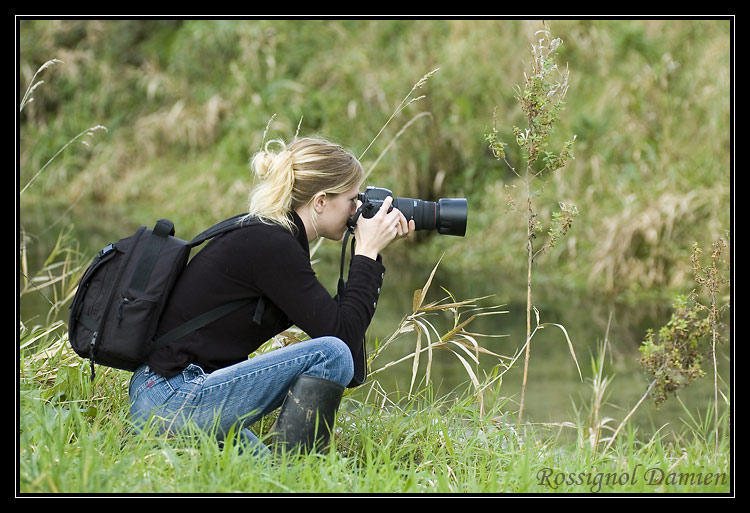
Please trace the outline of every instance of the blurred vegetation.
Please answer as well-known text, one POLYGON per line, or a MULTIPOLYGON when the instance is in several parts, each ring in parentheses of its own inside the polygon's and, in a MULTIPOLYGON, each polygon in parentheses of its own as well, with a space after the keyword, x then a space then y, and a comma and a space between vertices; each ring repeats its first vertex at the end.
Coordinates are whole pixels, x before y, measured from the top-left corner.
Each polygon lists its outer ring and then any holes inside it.
MULTIPOLYGON (((518 179, 494 158, 485 138, 496 116, 501 139, 512 140, 512 128, 524 118, 514 97, 514 85, 523 83, 524 63, 541 20, 79 20, 21 20, 19 34, 19 91, 25 91, 38 67, 52 58, 63 62, 44 70, 31 101, 20 115, 19 191, 76 134, 95 124, 107 127, 83 144, 70 145, 19 199, 24 244, 34 242, 39 268, 64 225, 74 224, 73 234, 86 255, 135 228, 164 216, 175 220, 179 236, 190 237, 216 220, 243 211, 251 184, 248 159, 260 145, 265 126, 275 113, 268 136, 292 138, 301 119, 300 134, 320 133, 361 154, 403 98, 422 76, 439 67, 420 92, 426 96, 405 109, 368 151, 362 162, 367 169, 404 126, 418 115, 378 163, 368 182, 393 189, 397 195, 425 198, 466 196, 470 204, 468 236, 461 239, 420 234, 398 257, 422 262, 427 272, 444 251, 443 267, 470 270, 497 269, 524 276, 525 219, 505 213, 504 187, 518 179)), ((653 293, 665 298, 693 286, 689 255, 694 242, 704 247, 730 230, 731 43, 730 20, 552 20, 551 35, 563 39, 558 61, 570 67, 570 85, 558 130, 560 137, 576 134, 575 159, 540 192, 539 204, 573 201, 581 210, 574 228, 534 272, 536 277, 565 281, 561 285, 636 298, 653 293)), ((509 144, 506 158, 519 163, 521 155, 509 144)), ((328 250, 335 261, 340 247, 332 243, 328 250)))

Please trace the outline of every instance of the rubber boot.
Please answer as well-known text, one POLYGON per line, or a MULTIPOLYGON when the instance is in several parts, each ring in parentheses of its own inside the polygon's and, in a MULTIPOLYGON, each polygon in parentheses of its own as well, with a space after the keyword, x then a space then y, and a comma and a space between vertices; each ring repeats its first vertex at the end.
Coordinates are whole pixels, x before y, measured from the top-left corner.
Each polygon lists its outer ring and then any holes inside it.
POLYGON ((314 376, 300 375, 296 379, 289 390, 280 410, 274 429, 274 443, 276 451, 293 451, 300 449, 305 452, 326 450, 328 446, 336 415, 345 387, 335 382, 314 376))

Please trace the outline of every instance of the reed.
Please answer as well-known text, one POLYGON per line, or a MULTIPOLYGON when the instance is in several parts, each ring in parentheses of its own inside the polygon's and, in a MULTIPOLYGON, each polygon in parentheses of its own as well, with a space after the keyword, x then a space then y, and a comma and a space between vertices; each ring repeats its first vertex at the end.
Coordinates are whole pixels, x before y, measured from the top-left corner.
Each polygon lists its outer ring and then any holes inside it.
MULTIPOLYGON (((370 148, 380 136, 393 119, 397 117, 403 110, 411 104, 424 98, 425 98, 425 95, 414 97, 411 96, 415 91, 421 88, 427 83, 431 76, 435 74, 440 68, 436 68, 426 74, 414 84, 412 88, 395 109, 391 115, 375 136, 359 156, 359 160, 361 160, 370 148)), ((368 170, 366 175, 369 175, 375 165, 374 163, 368 170)), ((376 159, 375 163, 379 161, 382 154, 376 159)))
POLYGON ((442 299, 428 303, 425 302, 440 261, 438 261, 423 287, 414 291, 412 311, 404 316, 392 334, 381 343, 377 342, 374 351, 369 354, 369 366, 379 360, 389 346, 406 334, 414 334, 416 339, 413 351, 401 357, 385 363, 370 372, 372 377, 389 368, 408 360, 412 361, 411 377, 408 395, 411 396, 418 375, 422 353, 427 352, 425 383, 430 384, 433 359, 433 351, 441 349, 450 351, 462 365, 474 389, 474 393, 481 412, 485 411, 484 391, 487 387, 482 385, 474 367, 479 365, 479 354, 489 355, 503 362, 513 358, 498 354, 483 347, 478 340, 482 338, 498 338, 506 335, 486 334, 469 331, 469 325, 478 318, 509 313, 501 309, 505 305, 478 306, 486 297, 458 300, 450 294, 442 299), (452 318, 452 326, 445 332, 441 334, 431 318, 446 314, 452 318))
POLYGON ((19 112, 23 111, 24 108, 34 100, 32 94, 35 89, 45 82, 41 80, 37 81, 37 76, 44 70, 58 63, 63 63, 63 61, 58 59, 51 59, 41 65, 34 74, 23 96, 19 106, 19 112))
POLYGON ((590 393, 590 397, 586 406, 587 411, 583 411, 584 407, 576 408, 576 416, 578 417, 579 443, 581 447, 587 447, 594 452, 598 452, 600 443, 605 439, 603 435, 605 431, 614 431, 609 425, 614 419, 603 414, 603 409, 607 402, 614 377, 605 373, 606 362, 610 345, 609 332, 612 316, 610 316, 604 340, 598 343, 596 351, 590 357, 591 377, 586 378, 590 393))

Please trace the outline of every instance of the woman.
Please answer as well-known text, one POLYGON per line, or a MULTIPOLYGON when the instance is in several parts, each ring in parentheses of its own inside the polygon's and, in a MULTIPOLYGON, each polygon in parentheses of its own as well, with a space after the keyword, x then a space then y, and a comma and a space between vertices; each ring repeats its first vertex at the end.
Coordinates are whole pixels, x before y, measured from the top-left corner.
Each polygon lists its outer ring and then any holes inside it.
POLYGON ((258 220, 214 239, 193 258, 177 284, 160 322, 157 336, 210 309, 236 299, 250 298, 249 304, 151 354, 146 363, 135 372, 130 383, 131 414, 138 423, 157 418, 161 430, 175 430, 189 421, 206 430, 215 428, 220 441, 235 424, 259 453, 269 451, 246 427, 280 406, 291 387, 306 380, 307 386, 339 388, 336 408, 343 388, 359 385, 366 379, 364 336, 375 310, 385 270, 379 253, 395 239, 407 236, 415 227, 396 208, 388 212, 392 199, 388 198, 378 213, 370 219, 359 217, 355 231, 356 242, 346 286, 334 299, 318 281, 310 263, 309 244, 320 237, 339 241, 347 231, 347 220, 357 211, 357 196, 365 176, 358 160, 336 144, 317 138, 301 138, 287 145, 281 140, 270 141, 252 160, 251 166, 259 181, 250 198, 248 219, 258 220), (248 358, 260 345, 294 324, 310 336, 309 340, 248 358), (279 144, 280 151, 271 151, 271 144, 279 144))

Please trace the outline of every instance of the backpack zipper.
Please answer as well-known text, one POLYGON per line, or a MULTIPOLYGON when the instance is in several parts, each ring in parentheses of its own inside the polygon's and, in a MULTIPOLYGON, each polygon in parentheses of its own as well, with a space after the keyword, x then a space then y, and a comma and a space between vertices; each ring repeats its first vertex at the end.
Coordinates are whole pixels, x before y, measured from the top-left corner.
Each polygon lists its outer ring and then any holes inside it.
POLYGON ((98 335, 98 331, 94 331, 90 344, 90 351, 91 359, 90 357, 91 371, 91 381, 93 382, 95 378, 95 371, 94 352, 98 335))
POLYGON ((123 296, 120 302, 118 307, 117 320, 117 326, 120 327, 123 319, 123 314, 124 306, 126 306, 130 301, 128 298, 123 296))

